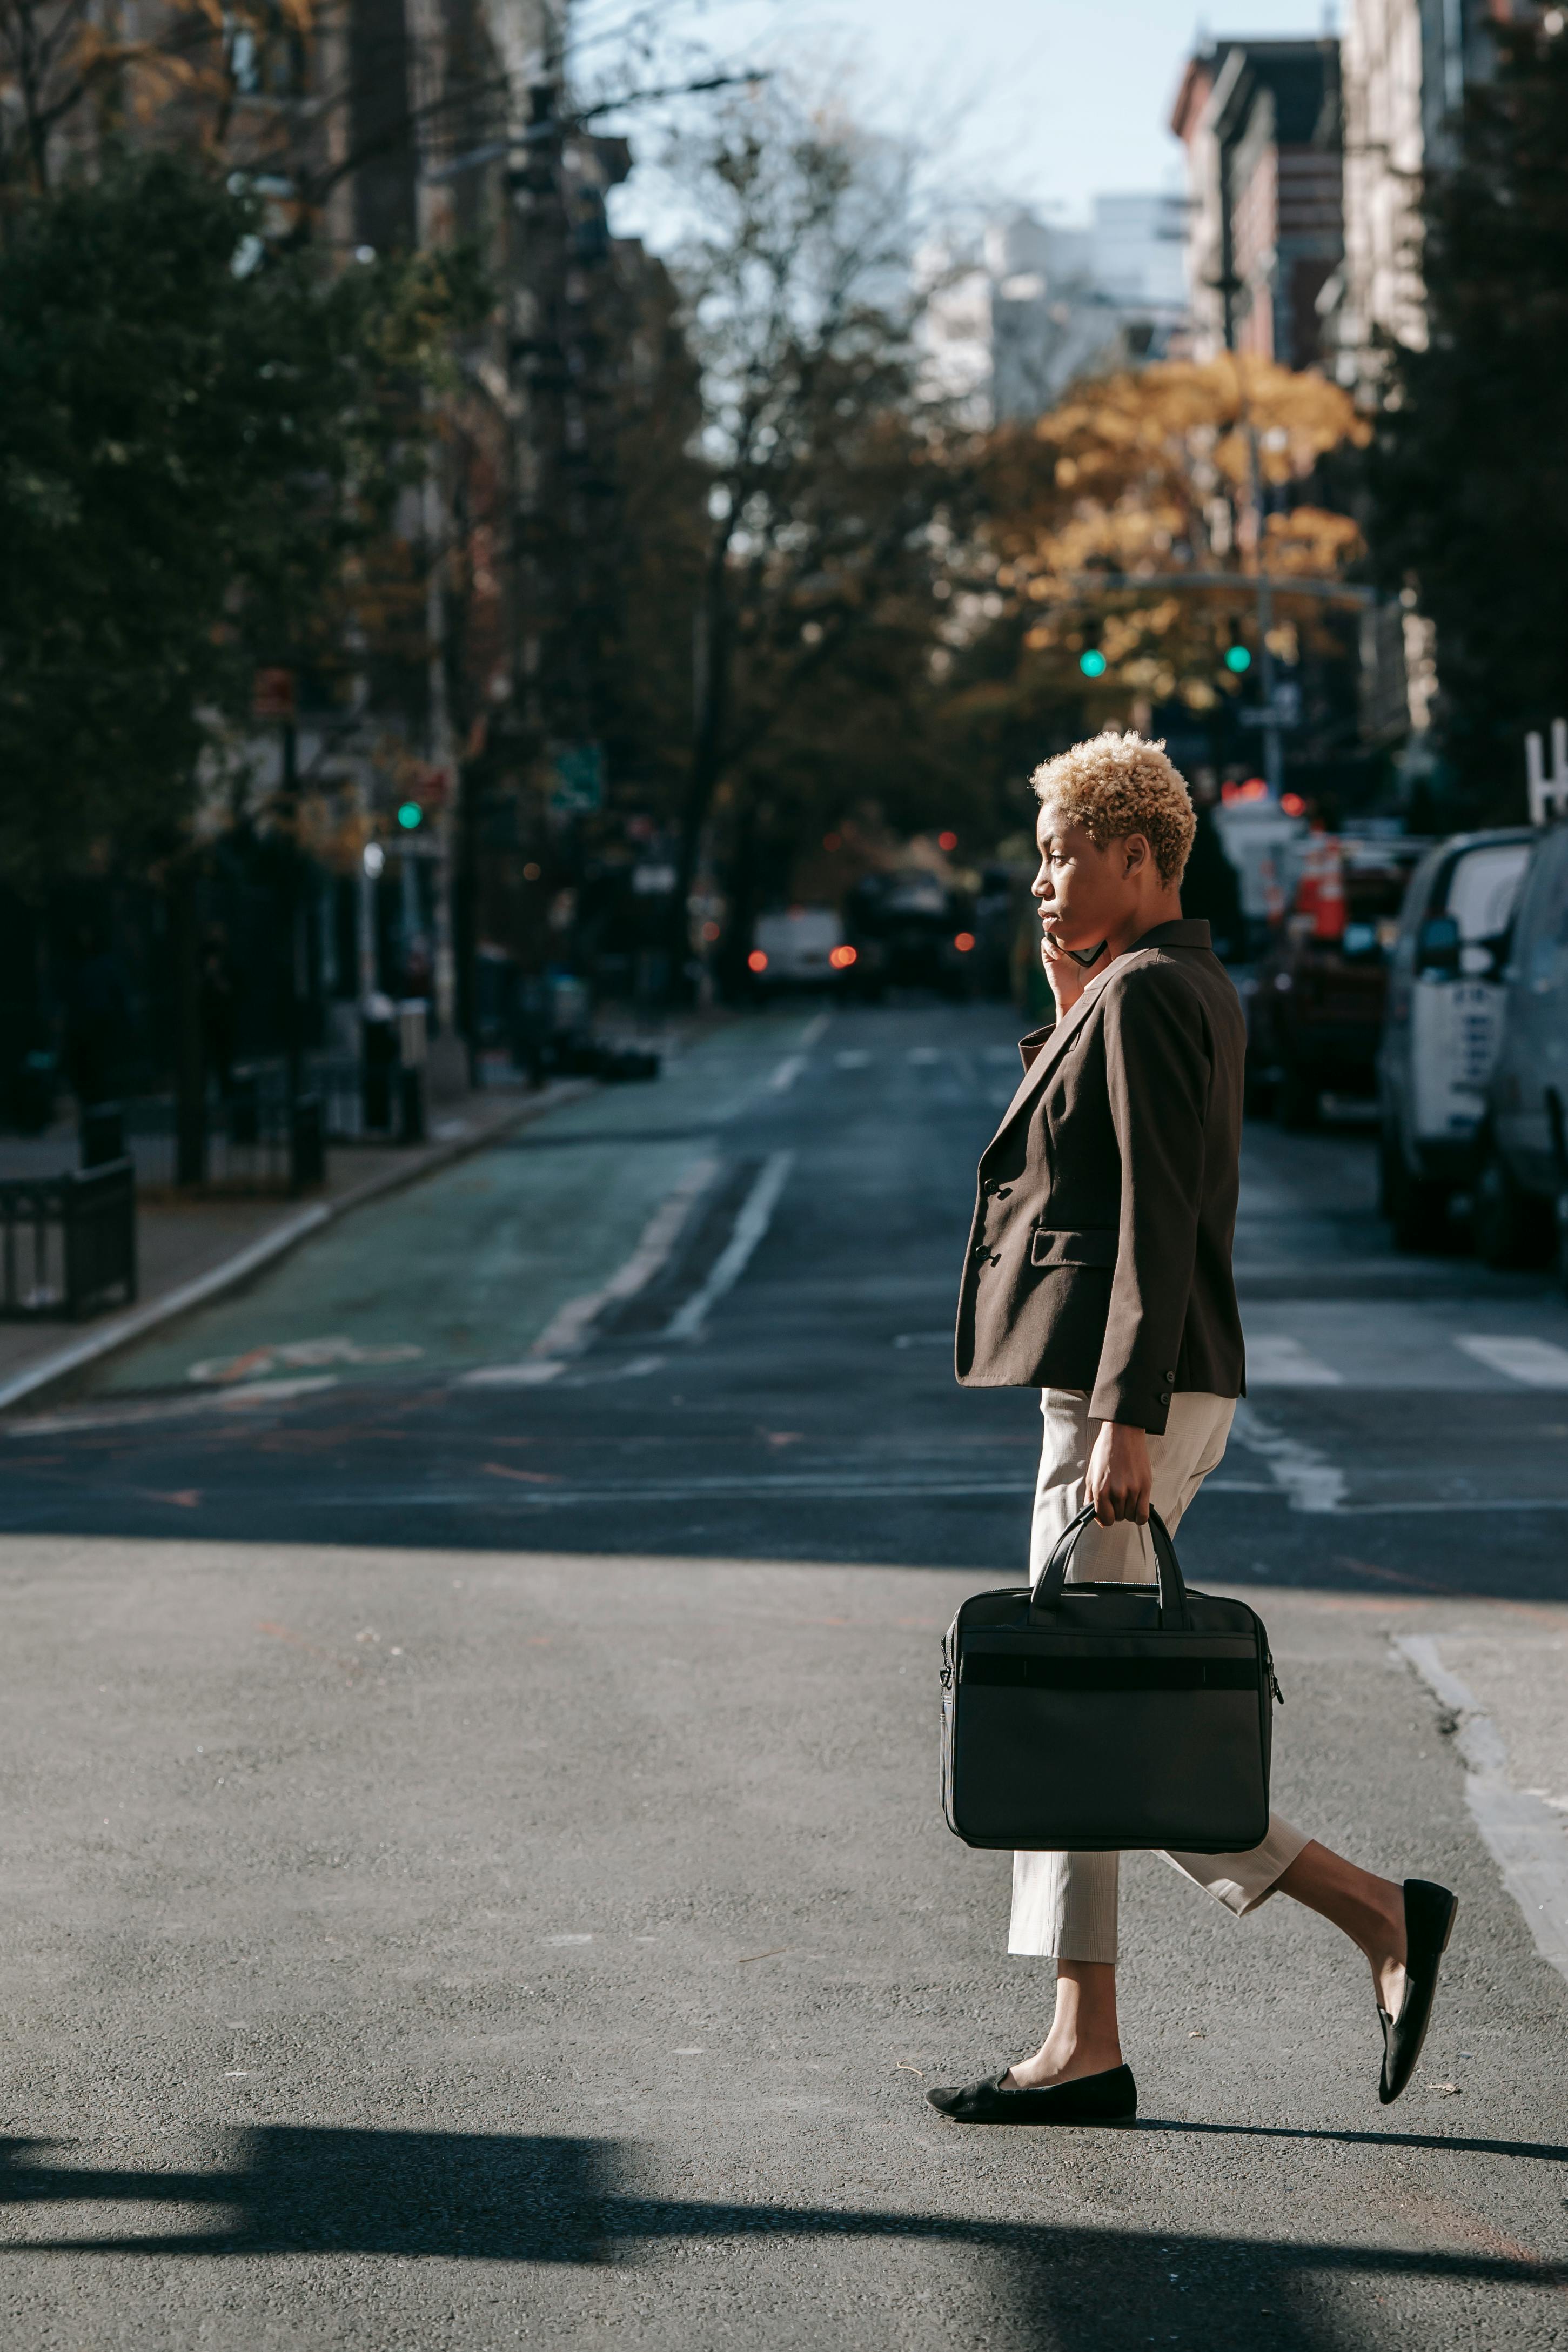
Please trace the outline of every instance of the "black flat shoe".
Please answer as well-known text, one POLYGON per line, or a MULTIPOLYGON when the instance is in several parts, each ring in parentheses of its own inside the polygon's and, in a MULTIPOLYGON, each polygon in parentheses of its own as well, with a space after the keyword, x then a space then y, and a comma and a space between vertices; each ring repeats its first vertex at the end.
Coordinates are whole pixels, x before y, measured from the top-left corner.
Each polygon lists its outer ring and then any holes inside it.
POLYGON ((1436 1994, 1442 1957, 1448 1943, 1458 1908, 1457 1898, 1447 1889, 1430 1882, 1408 1878, 1404 1884, 1407 1949, 1405 1990, 1397 2018, 1378 2008, 1385 2045, 1379 2091, 1381 2104, 1393 2104, 1405 2088, 1421 2053, 1436 1994))
POLYGON ((964 2123, 1021 2125, 1118 2124, 1134 2121, 1137 2110, 1137 2091, 1132 2073, 1125 2064, 1093 2075, 1043 2088, 1005 2088, 1008 2068, 995 2078, 963 2087, 936 2087, 926 2092, 927 2100, 943 2115, 964 2123))

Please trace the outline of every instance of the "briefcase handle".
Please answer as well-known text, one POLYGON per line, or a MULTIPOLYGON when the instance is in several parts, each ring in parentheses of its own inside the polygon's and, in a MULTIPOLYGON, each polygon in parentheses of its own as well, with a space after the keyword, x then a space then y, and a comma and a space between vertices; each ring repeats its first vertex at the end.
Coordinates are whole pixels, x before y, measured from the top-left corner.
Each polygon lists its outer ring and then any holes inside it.
MULTIPOLYGON (((1159 1514, 1151 1507, 1148 1523, 1152 1536, 1162 1630, 1190 1630, 1185 1587, 1169 1532, 1159 1514)), ((1031 1606, 1032 1614, 1054 1609, 1061 1600, 1071 1557, 1082 1531, 1094 1520, 1094 1507, 1086 1505, 1061 1534, 1035 1588, 1031 1606)), ((1147 1587, 1128 1588, 1147 1591, 1147 1587)))

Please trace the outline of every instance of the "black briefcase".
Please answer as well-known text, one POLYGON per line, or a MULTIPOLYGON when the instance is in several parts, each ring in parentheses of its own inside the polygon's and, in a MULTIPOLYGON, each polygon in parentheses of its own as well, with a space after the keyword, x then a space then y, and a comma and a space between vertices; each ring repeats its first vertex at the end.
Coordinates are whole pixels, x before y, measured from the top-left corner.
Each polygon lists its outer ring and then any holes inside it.
POLYGON ((973 1847, 1036 1850, 1165 1849, 1198 1853, 1245 1852, 1264 1840, 1268 1819, 1272 1698, 1279 1696, 1264 1625, 1247 1604, 1187 1590, 1164 1523, 1151 1511, 1158 1585, 1066 1581, 1073 1548, 1094 1514, 1086 1507, 1061 1535, 1037 1588, 982 1592, 962 1604, 943 1643, 942 1801, 950 1829, 973 1847))

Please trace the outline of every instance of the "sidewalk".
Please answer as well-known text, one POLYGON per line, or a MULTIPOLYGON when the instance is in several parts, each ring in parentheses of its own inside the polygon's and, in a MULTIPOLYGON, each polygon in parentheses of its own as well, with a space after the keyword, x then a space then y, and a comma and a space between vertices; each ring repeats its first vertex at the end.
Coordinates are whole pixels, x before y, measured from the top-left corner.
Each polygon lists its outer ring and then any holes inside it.
MULTIPOLYGON (((210 1199, 138 1203, 139 1297, 134 1309, 111 1311, 79 1324, 55 1319, 0 1322, 0 1409, 40 1395, 80 1368, 234 1285, 318 1228, 362 1204, 460 1158, 510 1127, 526 1124, 594 1090, 594 1080, 566 1078, 531 1093, 520 1086, 476 1093, 436 1108, 429 1141, 423 1146, 361 1145, 329 1150, 326 1185, 304 1198, 210 1199)), ((34 1172, 75 1165, 75 1129, 43 1143, 6 1139, 0 1146, 0 1172, 34 1172)))

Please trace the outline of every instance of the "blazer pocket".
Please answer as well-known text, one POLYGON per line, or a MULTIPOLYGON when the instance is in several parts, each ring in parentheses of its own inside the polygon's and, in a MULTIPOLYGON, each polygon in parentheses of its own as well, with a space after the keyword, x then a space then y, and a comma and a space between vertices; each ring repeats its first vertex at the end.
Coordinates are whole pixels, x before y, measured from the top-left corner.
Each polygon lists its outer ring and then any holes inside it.
POLYGON ((1119 1233, 1111 1228, 1074 1231, 1037 1227, 1032 1237, 1030 1262, 1035 1266, 1085 1266, 1111 1269, 1118 1260, 1119 1233))

